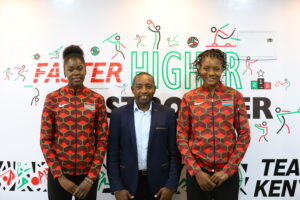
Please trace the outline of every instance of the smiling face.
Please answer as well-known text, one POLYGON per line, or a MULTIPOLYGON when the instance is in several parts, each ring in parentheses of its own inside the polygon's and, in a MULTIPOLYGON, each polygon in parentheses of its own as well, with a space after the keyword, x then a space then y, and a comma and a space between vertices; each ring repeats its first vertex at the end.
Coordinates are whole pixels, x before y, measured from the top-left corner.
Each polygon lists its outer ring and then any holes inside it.
POLYGON ((151 101, 155 92, 156 87, 153 79, 150 75, 144 74, 142 75, 137 75, 134 80, 133 86, 131 88, 134 95, 137 106, 141 109, 141 107, 146 107, 150 106, 151 101))
POLYGON ((86 72, 86 67, 84 62, 80 58, 76 57, 72 57, 68 59, 67 60, 64 64, 64 73, 68 80, 68 83, 70 87, 77 88, 83 86, 83 82, 85 78, 86 72))
POLYGON ((211 88, 215 88, 219 82, 220 81, 223 70, 222 63, 220 59, 212 57, 204 57, 202 61, 198 67, 198 70, 199 74, 203 81, 203 84, 207 87, 211 88))

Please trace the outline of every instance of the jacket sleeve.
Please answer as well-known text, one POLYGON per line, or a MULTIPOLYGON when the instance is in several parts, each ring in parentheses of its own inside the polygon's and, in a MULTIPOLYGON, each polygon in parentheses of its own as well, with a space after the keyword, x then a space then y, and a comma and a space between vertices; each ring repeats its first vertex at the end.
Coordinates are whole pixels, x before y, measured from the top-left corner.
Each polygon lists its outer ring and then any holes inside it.
POLYGON ((125 189, 125 188, 122 181, 120 177, 120 173, 119 168, 120 164, 119 159, 120 161, 120 142, 119 144, 120 138, 120 124, 121 122, 120 117, 118 112, 112 111, 109 129, 110 134, 109 135, 108 141, 107 162, 107 170, 110 186, 110 191, 113 193, 119 190, 125 189))
POLYGON ((168 149, 169 147, 170 165, 169 178, 166 183, 165 187, 173 189, 175 192, 177 189, 179 180, 181 172, 182 167, 180 157, 181 157, 176 144, 176 117, 175 113, 173 109, 171 109, 168 116, 169 121, 168 119, 169 125, 168 123, 169 137, 169 142, 168 149))
POLYGON ((182 156, 182 162, 186 165, 188 173, 192 176, 199 172, 201 170, 193 155, 190 150, 189 143, 193 143, 190 140, 191 129, 190 120, 190 115, 191 113, 190 108, 188 104, 186 95, 184 95, 183 99, 182 99, 179 111, 179 113, 177 121, 177 142, 178 148, 182 156))
POLYGON ((106 151, 107 144, 108 126, 107 120, 107 116, 104 98, 101 96, 98 101, 98 105, 97 110, 95 116, 94 128, 95 130, 95 147, 96 151, 95 152, 93 161, 87 177, 94 181, 97 179, 99 172, 100 174, 101 167, 103 163, 106 151))
POLYGON ((40 138, 40 143, 41 149, 47 164, 54 178, 57 178, 63 175, 61 167, 57 158, 56 157, 54 141, 55 127, 55 121, 54 114, 51 108, 51 102, 52 102, 51 98, 51 94, 48 94, 45 101, 44 106, 42 113, 41 125, 40 138))
POLYGON ((230 157, 228 162, 224 167, 222 171, 223 171, 230 176, 231 176, 236 172, 238 171, 238 167, 242 160, 245 154, 247 149, 250 142, 250 129, 248 121, 247 112, 243 97, 241 93, 237 92, 236 98, 235 100, 234 127, 236 131, 237 135, 237 140, 236 138, 234 149, 230 157))

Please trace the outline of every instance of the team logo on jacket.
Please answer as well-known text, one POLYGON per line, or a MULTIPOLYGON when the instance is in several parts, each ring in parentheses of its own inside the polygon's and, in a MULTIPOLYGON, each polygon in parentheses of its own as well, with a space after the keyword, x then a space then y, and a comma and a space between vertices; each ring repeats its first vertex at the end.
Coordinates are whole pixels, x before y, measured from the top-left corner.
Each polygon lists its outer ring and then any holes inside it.
POLYGON ((226 100, 222 100, 222 105, 226 106, 230 105, 233 105, 233 100, 231 99, 224 99, 226 100))
POLYGON ((95 110, 95 105, 93 104, 88 103, 84 103, 84 108, 90 110, 95 110))
POLYGON ((206 101, 203 101, 199 102, 194 102, 194 105, 200 105, 204 103, 206 101))

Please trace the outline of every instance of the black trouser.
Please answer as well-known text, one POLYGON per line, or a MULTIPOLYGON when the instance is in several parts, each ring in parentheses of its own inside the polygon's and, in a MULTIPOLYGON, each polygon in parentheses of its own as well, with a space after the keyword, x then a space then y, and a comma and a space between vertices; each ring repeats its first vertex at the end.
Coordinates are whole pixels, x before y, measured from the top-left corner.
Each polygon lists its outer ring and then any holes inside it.
POLYGON ((138 182, 138 186, 136 194, 134 196, 136 197, 133 199, 138 200, 156 200, 152 194, 150 193, 148 181, 148 175, 143 175, 141 171, 139 171, 138 182))
MULTIPOLYGON (((234 200, 238 200, 239 186, 239 174, 237 173, 227 179, 223 184, 218 187, 217 187, 211 191, 203 191, 200 187, 194 175, 192 178, 187 171, 186 179, 187 191, 187 200, 234 200)), ((207 173, 211 175, 214 173, 207 173)))
MULTIPOLYGON (((70 200, 72 199, 72 195, 61 187, 57 179, 54 179, 53 175, 51 173, 49 169, 48 174, 48 196, 49 200, 70 200)), ((97 192, 98 180, 94 182, 92 187, 91 189, 84 200, 96 200, 97 192)), ((72 181, 77 185, 78 185, 83 181, 86 176, 84 175, 77 176, 75 175, 63 175, 67 178, 72 181)), ((76 198, 74 199, 78 200, 80 199, 76 198)))

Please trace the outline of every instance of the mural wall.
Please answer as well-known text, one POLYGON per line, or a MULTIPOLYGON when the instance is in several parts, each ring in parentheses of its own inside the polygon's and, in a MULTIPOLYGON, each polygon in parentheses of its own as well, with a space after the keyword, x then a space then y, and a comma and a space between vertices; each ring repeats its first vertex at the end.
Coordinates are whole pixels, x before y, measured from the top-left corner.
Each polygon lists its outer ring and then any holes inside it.
MULTIPOLYGON (((219 1, 191 0, 187 1, 179 0, 121 0, 109 1, 43 0, 15 1, 1 0, 0 5, 0 89, 1 93, 0 104, 0 200, 21 199, 47 199, 47 166, 40 150, 39 141, 41 112, 46 94, 66 84, 62 63, 62 50, 72 44, 80 45, 84 51, 87 69, 85 85, 103 95, 106 100, 108 112, 131 101, 133 96, 130 88, 133 77, 141 71, 146 71, 154 76, 157 87, 155 98, 157 102, 177 110, 184 93, 200 85, 202 81, 195 81, 195 70, 191 64, 199 53, 210 48, 218 48, 227 53, 228 68, 221 79, 225 85, 235 88, 243 93, 248 111, 251 129, 251 143, 239 170, 240 176, 240 200, 257 200, 278 199, 295 200, 300 198, 299 146, 300 136, 300 89, 299 85, 300 63, 299 59, 300 45, 299 33, 300 29, 300 0, 275 1, 271 0, 260 1, 238 0, 219 1)), ((99 176, 98 199, 114 199, 110 193, 105 164, 99 176)), ((183 171, 177 194, 174 195, 174 199, 185 199, 185 171, 183 171)))

